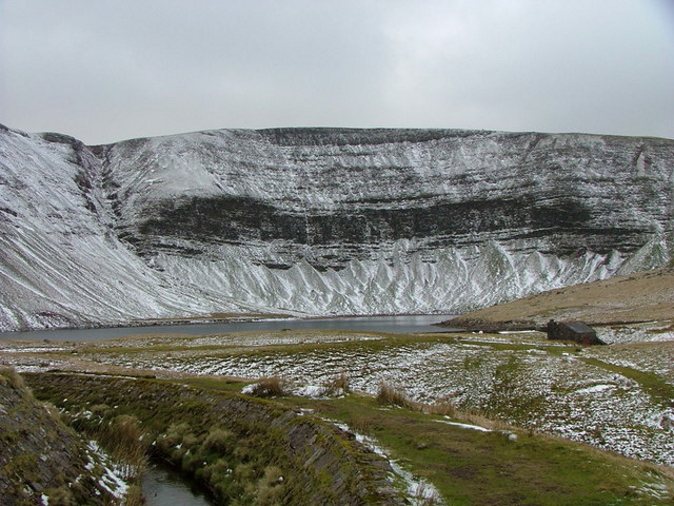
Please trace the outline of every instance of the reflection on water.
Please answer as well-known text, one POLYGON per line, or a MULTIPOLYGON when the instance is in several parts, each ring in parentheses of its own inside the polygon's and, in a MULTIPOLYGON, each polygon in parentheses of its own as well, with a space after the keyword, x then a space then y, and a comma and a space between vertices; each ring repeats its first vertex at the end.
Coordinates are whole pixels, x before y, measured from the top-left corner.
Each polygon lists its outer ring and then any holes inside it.
POLYGON ((143 480, 143 492, 148 506, 211 506, 214 504, 199 491, 192 487, 191 483, 186 478, 167 466, 153 465, 147 471, 143 480))

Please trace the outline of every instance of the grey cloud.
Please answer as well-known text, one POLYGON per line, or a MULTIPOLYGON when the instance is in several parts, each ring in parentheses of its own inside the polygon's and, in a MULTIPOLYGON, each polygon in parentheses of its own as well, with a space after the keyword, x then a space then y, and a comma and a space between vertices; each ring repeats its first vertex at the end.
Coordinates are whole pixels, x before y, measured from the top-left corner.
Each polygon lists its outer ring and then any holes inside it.
POLYGON ((674 137, 674 104, 669 90, 674 88, 674 19, 664 0, 572 0, 543 2, 532 0, 431 0, 417 3, 410 0, 320 1, 315 0, 177 1, 0 0, 0 122, 30 131, 58 130, 92 143, 209 128, 321 125, 340 126, 395 126, 591 132, 674 137))

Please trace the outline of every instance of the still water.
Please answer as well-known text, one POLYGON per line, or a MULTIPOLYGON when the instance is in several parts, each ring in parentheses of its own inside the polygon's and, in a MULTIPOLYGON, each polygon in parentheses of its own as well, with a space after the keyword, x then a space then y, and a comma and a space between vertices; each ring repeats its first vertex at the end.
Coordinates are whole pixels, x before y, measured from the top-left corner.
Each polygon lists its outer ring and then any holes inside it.
POLYGON ((398 333, 418 333, 447 331, 451 329, 433 326, 433 324, 448 320, 456 315, 398 315, 394 316, 374 316, 295 319, 280 319, 210 324, 199 324, 135 327, 124 327, 93 329, 79 329, 8 332, 0 332, 0 339, 16 339, 62 341, 92 341, 134 335, 165 333, 169 334, 203 335, 247 331, 310 330, 331 330, 368 331, 398 333))
POLYGON ((149 468, 144 476, 142 487, 147 506, 212 506, 213 503, 181 475, 169 467, 157 465, 154 465, 149 468))

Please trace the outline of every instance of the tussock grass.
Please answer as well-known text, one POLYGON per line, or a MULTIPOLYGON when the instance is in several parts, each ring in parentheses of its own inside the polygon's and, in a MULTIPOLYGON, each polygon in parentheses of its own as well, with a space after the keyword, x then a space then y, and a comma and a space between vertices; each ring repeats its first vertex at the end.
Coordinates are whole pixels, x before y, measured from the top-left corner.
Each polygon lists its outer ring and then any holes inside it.
MULTIPOLYGON (((124 506, 145 506, 147 503, 145 498, 143 494, 142 487, 138 485, 131 485, 128 490, 125 496, 124 501, 124 506)), ((51 506, 51 499, 50 504, 51 506)))
POLYGON ((382 381, 379 386, 378 392, 375 398, 380 405, 389 406, 394 406, 431 415, 443 416, 451 418, 463 423, 475 425, 491 430, 505 430, 513 428, 503 421, 490 417, 487 413, 479 409, 467 410, 459 410, 453 401, 446 399, 436 403, 430 404, 415 401, 409 398, 403 389, 382 381))
POLYGON ((272 465, 265 468, 263 476, 258 480, 255 486, 255 494, 257 502, 260 506, 271 506, 276 504, 280 504, 282 498, 285 491, 283 484, 285 480, 281 469, 272 465))
POLYGON ((44 495, 49 498, 49 505, 54 506, 76 506, 76 500, 74 495, 70 489, 66 485, 62 485, 62 486, 49 489, 45 491, 44 495))
POLYGON ((275 376, 276 377, 263 378, 251 386, 250 394, 256 397, 265 398, 281 397, 287 394, 284 385, 285 385, 285 381, 279 377, 275 376))
POLYGON ((457 418, 461 412, 457 407, 455 401, 448 399, 443 399, 439 401, 432 404, 428 404, 425 406, 423 411, 428 414, 442 416, 446 416, 450 418, 457 418))
MULTIPOLYGON (((462 410, 457 407, 453 401, 447 399, 431 404, 414 401, 408 397, 404 390, 390 384, 385 381, 381 381, 379 387, 378 392, 375 398, 378 404, 386 406, 394 406, 426 414, 446 417, 454 419, 462 423, 479 426, 491 430, 500 430, 507 431, 514 428, 512 426, 501 420, 490 417, 487 413, 482 410, 477 409, 467 410, 462 410)), ((358 420, 355 422, 362 426, 367 424, 358 420)))
POLYGON ((232 452, 235 445, 235 435, 230 431, 224 428, 214 427, 209 433, 204 442, 204 447, 206 451, 210 452, 223 454, 232 452))
POLYGON ((30 395, 30 390, 27 388, 23 379, 12 367, 0 367, 0 382, 4 382, 10 386, 15 390, 22 392, 23 395, 30 395))
POLYGON ((394 406, 415 409, 418 404, 409 399, 403 389, 392 385, 385 381, 380 381, 376 397, 377 403, 388 406, 394 406))
POLYGON ((118 473, 125 479, 135 483, 139 483, 146 471, 149 461, 148 453, 150 439, 141 428, 141 422, 133 415, 119 415, 108 422, 100 425, 98 432, 92 435, 108 452, 115 463, 118 473))
POLYGON ((324 382, 323 386, 327 388, 329 392, 328 393, 340 392, 347 393, 351 392, 350 381, 348 374, 343 372, 336 376, 324 382))

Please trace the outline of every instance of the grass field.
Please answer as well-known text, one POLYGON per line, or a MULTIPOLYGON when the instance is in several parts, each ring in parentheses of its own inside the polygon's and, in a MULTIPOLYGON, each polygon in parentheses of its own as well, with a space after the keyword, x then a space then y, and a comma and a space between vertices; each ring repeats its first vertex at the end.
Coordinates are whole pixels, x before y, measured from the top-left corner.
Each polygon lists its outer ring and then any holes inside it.
POLYGON ((185 382, 204 388, 239 392, 264 378, 274 378, 285 393, 275 400, 294 409, 310 410, 318 416, 336 421, 383 450, 404 469, 428 484, 428 490, 413 492, 432 497, 433 489, 448 504, 665 504, 673 498, 672 467, 674 463, 674 343, 667 339, 666 324, 655 324, 609 328, 622 344, 590 348, 546 340, 541 333, 396 335, 392 334, 300 331, 231 334, 205 337, 160 335, 86 343, 1 343, 0 360, 22 370, 53 370, 142 375, 185 382), (394 407, 376 402, 383 384, 401 396, 403 407, 394 407))

